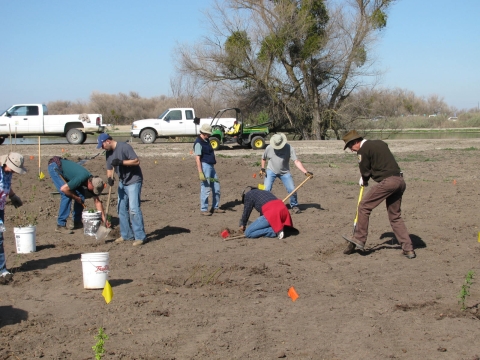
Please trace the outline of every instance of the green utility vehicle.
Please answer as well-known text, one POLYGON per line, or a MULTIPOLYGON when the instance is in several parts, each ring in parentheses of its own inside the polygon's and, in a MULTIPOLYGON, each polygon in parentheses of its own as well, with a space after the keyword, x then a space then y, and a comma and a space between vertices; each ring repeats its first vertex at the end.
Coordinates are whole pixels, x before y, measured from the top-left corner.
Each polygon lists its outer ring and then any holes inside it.
POLYGON ((251 126, 244 126, 243 120, 240 109, 236 108, 228 108, 219 110, 211 121, 212 133, 209 139, 213 149, 216 150, 226 143, 236 143, 242 146, 251 146, 252 149, 262 149, 266 147, 266 138, 269 133, 269 125, 273 122, 268 122, 251 126), (224 125, 219 124, 219 119, 227 112, 231 112, 234 111, 236 120, 233 127, 227 129, 224 125))

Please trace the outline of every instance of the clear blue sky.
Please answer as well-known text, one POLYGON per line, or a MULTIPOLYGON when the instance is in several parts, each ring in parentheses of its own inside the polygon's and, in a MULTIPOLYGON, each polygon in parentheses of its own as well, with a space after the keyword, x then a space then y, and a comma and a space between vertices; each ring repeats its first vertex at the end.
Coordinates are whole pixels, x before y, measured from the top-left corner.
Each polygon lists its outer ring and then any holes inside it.
MULTIPOLYGON (((0 32, 1 60, 0 111, 15 103, 44 103, 57 100, 87 101, 92 91, 114 94, 134 91, 145 97, 168 95, 170 90, 169 80, 174 70, 174 49, 177 43, 195 43, 207 32, 201 9, 208 8, 212 0, 45 0, 1 0, 2 28, 0 32)), ((419 96, 437 95, 444 98, 448 105, 455 106, 459 109, 477 107, 480 100, 480 43, 479 0, 399 0, 390 11, 387 26, 378 45, 378 66, 385 71, 382 86, 392 88, 398 87, 413 91, 419 96)))

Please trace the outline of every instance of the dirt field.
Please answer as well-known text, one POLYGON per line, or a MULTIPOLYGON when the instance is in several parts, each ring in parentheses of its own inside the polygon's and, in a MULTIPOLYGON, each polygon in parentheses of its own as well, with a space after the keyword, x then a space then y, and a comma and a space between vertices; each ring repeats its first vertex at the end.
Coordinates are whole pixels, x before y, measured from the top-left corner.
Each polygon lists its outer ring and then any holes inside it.
MULTIPOLYGON (((480 244, 477 240, 480 213, 479 178, 480 139, 465 140, 436 140, 388 141, 403 171, 407 184, 403 205, 403 216, 416 246, 417 259, 409 260, 403 257, 389 226, 384 206, 378 208, 372 213, 366 252, 348 256, 341 253, 346 244, 341 235, 351 235, 359 188, 356 155, 344 151, 342 141, 316 141, 292 142, 306 168, 316 176, 299 190, 299 202, 303 213, 292 215, 297 232, 290 232, 285 239, 244 239, 224 241, 219 234, 225 228, 237 230, 242 208, 239 199, 243 187, 260 183, 252 174, 258 172, 262 152, 236 148, 217 151, 217 167, 222 191, 221 204, 227 213, 204 217, 199 212, 199 183, 190 144, 134 144, 145 176, 142 207, 149 242, 140 247, 113 243, 111 239, 101 243, 77 229, 73 235, 58 236, 54 231, 59 199, 46 171, 47 160, 54 155, 65 155, 74 160, 90 158, 98 154, 94 146, 51 145, 42 147, 41 170, 48 176, 42 181, 38 180, 38 146, 17 146, 16 151, 24 153, 29 173, 14 177, 13 187, 26 204, 17 210, 8 203, 6 211, 5 249, 8 267, 14 274, 14 282, 0 287, 0 359, 93 359, 94 334, 102 327, 110 338, 105 344, 105 359, 477 359, 480 349, 478 343, 480 284, 475 278, 466 301, 467 311, 460 311, 457 297, 469 269, 479 272, 480 244), (99 290, 83 289, 81 253, 109 252, 113 301, 107 305, 99 290), (37 253, 16 254, 13 232, 15 221, 37 214, 37 253), (294 303, 286 294, 292 285, 300 296, 294 303)), ((104 157, 100 155, 84 164, 94 174, 105 175, 104 157)), ((118 236, 115 186, 110 207, 115 227, 111 238, 118 236)), ((272 191, 280 198, 287 196, 284 187, 277 181, 272 191)), ((305 176, 292 166, 297 185, 305 176)), ((0 150, 4 154, 10 147, 3 144, 0 150)))

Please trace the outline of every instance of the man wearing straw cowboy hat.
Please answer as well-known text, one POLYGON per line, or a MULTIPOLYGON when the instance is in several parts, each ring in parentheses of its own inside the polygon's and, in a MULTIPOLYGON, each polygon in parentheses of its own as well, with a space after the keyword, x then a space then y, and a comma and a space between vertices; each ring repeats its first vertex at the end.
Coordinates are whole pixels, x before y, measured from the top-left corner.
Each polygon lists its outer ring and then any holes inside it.
POLYGON ((0 228, 0 283, 5 284, 12 279, 13 275, 6 269, 6 261, 4 252, 3 241, 4 241, 3 234, 5 230, 3 223, 4 221, 4 211, 7 198, 7 194, 10 198, 11 202, 16 208, 23 205, 22 200, 16 195, 11 186, 12 177, 14 173, 22 174, 26 173, 26 169, 24 167, 24 159, 22 154, 12 152, 7 155, 0 156, 0 164, 1 168, 0 173, 0 228))
POLYGON ((389 149, 386 143, 380 140, 366 140, 355 130, 351 130, 342 138, 345 143, 344 150, 348 148, 353 152, 357 153, 360 172, 361 174, 359 181, 359 186, 368 186, 368 182, 371 178, 377 183, 360 202, 358 209, 358 219, 354 234, 351 238, 343 236, 343 238, 349 242, 349 246, 344 252, 346 255, 355 252, 355 248, 363 251, 367 238, 369 222, 369 217, 372 210, 385 200, 390 224, 397 240, 401 244, 403 251, 403 255, 410 259, 412 259, 416 257, 408 231, 401 216, 401 207, 402 197, 406 187, 403 175, 393 155, 389 149))
POLYGON ((194 151, 199 178, 201 182, 200 203, 201 215, 209 216, 213 213, 225 213, 225 210, 219 208, 220 200, 220 184, 214 166, 216 162, 214 151, 209 141, 209 137, 212 132, 211 126, 207 124, 202 124, 199 135, 194 142, 194 151), (212 206, 210 210, 208 204, 210 192, 212 192, 212 206))
POLYGON ((95 205, 97 211, 101 212, 102 220, 108 228, 110 225, 106 218, 102 202, 100 201, 99 196, 102 192, 104 188, 104 182, 100 177, 94 176, 86 169, 82 166, 72 161, 55 156, 48 161, 48 171, 54 184, 61 196, 56 228, 55 231, 64 234, 72 234, 74 229, 82 228, 82 215, 84 208, 84 202, 86 198, 93 198, 95 205), (72 198, 74 202, 72 214, 73 222, 67 229, 66 223, 71 211, 72 198))
MULTIPOLYGON (((286 135, 282 133, 278 133, 273 135, 270 140, 270 144, 266 148, 262 157, 261 164, 260 176, 265 178, 264 182, 265 190, 270 191, 276 178, 279 177, 289 194, 296 188, 290 171, 289 161, 292 160, 298 169, 304 173, 308 177, 313 175, 313 173, 307 171, 301 162, 297 157, 294 149, 287 141, 286 135), (265 171, 265 163, 268 158, 268 165, 265 171)), ((298 206, 297 192, 290 197, 290 206, 294 213, 300 213, 301 211, 298 206)))

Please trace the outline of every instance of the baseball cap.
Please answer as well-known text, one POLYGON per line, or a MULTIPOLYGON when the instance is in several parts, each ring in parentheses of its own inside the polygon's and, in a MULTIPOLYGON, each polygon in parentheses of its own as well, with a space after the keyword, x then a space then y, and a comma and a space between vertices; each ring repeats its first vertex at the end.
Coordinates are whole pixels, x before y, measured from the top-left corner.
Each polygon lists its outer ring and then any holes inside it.
POLYGON ((110 135, 107 133, 104 133, 100 134, 97 140, 98 143, 96 148, 98 149, 102 148, 103 142, 109 139, 112 139, 110 135))
POLYGON ((94 176, 91 180, 93 187, 93 191, 94 195, 98 195, 97 196, 101 194, 104 188, 104 184, 103 180, 99 177, 98 176, 94 176))

